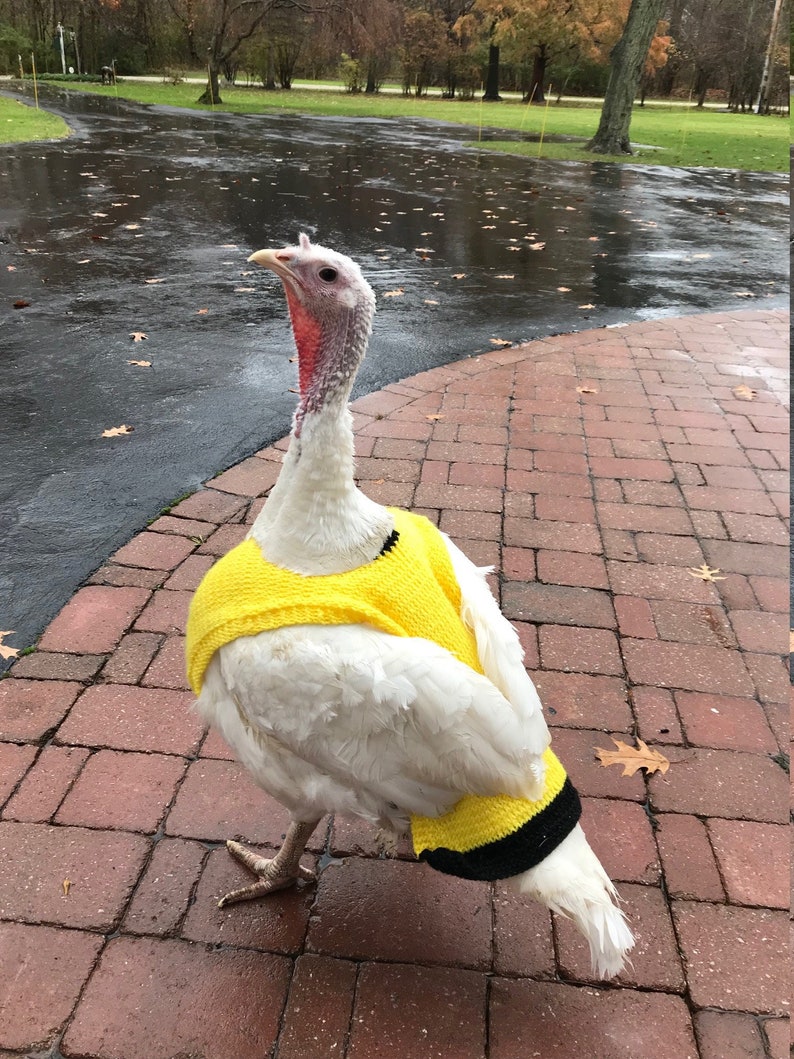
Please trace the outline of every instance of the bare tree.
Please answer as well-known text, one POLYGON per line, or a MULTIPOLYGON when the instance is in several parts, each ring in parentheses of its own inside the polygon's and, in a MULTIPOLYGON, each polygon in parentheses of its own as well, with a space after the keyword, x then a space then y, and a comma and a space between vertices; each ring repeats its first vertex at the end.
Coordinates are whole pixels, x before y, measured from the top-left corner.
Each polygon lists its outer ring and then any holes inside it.
POLYGON ((231 62, 243 43, 255 34, 270 12, 279 7, 295 7, 307 10, 311 0, 297 0, 169 0, 169 7, 192 40, 199 36, 207 40, 206 59, 208 78, 206 87, 198 99, 198 103, 215 104, 221 102, 220 89, 220 73, 231 62))

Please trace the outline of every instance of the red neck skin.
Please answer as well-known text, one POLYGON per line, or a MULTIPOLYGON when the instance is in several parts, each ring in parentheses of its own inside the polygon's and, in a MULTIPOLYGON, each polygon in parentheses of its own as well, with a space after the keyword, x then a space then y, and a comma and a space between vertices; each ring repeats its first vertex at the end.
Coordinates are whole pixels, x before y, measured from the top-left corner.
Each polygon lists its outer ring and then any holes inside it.
POLYGON ((308 409, 311 384, 316 372, 319 354, 322 343, 322 329, 320 324, 307 310, 289 286, 285 285, 286 296, 291 319, 294 338, 298 352, 299 370, 299 385, 301 401, 296 417, 295 432, 300 437, 300 428, 303 416, 308 409))

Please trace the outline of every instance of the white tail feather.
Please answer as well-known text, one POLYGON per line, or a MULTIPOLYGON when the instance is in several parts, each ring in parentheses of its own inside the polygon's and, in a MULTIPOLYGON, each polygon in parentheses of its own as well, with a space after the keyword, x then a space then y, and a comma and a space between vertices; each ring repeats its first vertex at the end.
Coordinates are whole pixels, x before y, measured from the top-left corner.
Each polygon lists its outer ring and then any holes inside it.
POLYGON ((543 904, 553 911, 572 920, 589 943, 593 970, 599 977, 611 978, 620 972, 635 941, 622 910, 618 907, 616 890, 588 843, 579 824, 539 865, 507 881, 514 887, 543 904))

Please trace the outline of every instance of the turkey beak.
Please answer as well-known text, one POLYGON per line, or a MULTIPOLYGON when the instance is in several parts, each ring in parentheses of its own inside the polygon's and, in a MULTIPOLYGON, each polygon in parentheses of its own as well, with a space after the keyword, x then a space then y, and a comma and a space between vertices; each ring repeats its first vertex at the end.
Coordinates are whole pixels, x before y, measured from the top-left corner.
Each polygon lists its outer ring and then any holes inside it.
POLYGON ((289 265, 292 255, 289 249, 276 250, 272 249, 264 249, 254 253, 246 260, 250 263, 255 263, 271 270, 283 281, 289 283, 294 288, 299 288, 299 280, 297 275, 290 269, 289 265))

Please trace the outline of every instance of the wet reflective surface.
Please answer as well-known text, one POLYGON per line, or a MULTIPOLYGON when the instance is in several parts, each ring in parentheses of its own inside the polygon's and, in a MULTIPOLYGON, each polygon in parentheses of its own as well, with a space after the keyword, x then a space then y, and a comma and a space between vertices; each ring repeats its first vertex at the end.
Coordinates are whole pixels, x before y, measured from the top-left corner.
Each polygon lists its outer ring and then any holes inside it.
POLYGON ((173 498, 196 489, 203 480, 287 432, 295 399, 293 351, 280 284, 269 274, 245 264, 251 250, 294 241, 299 230, 358 259, 379 297, 371 349, 354 391, 361 394, 409 374, 493 347, 489 339, 523 340, 630 319, 726 307, 783 304, 786 287, 787 182, 783 175, 549 162, 482 154, 461 145, 477 132, 426 122, 214 115, 162 109, 47 89, 42 99, 76 130, 68 141, 2 147, 0 161, 0 628, 16 630, 13 646, 28 645, 84 578, 173 498), (104 428, 134 425, 131 436, 104 439, 104 428), (152 361, 148 368, 128 364, 133 359, 152 361), (149 336, 133 343, 131 331, 149 336))

